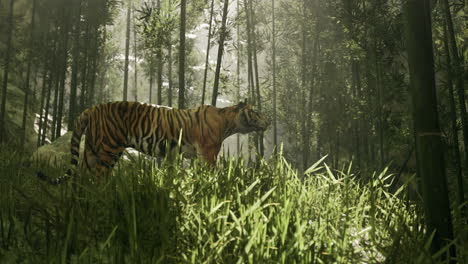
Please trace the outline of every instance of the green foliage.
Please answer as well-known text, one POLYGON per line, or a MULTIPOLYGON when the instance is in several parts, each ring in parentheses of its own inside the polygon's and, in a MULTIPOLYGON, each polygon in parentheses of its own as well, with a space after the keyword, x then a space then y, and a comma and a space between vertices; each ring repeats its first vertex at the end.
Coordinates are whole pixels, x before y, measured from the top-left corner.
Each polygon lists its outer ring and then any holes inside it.
POLYGON ((405 185, 395 194, 388 192, 392 176, 385 172, 373 175, 367 183, 360 182, 349 172, 336 171, 319 162, 302 177, 283 158, 247 165, 244 161, 235 159, 222 159, 215 170, 208 168, 196 161, 185 165, 178 159, 172 163, 164 162, 159 168, 150 160, 142 158, 131 158, 130 162, 121 162, 106 183, 101 185, 90 184, 88 175, 58 187, 46 185, 35 178, 35 172, 39 167, 51 177, 60 176, 63 170, 38 164, 28 164, 27 158, 16 151, 0 151, 0 262, 55 263, 259 263, 267 262, 280 263, 406 263, 430 261, 427 238, 419 206, 404 199, 405 185))

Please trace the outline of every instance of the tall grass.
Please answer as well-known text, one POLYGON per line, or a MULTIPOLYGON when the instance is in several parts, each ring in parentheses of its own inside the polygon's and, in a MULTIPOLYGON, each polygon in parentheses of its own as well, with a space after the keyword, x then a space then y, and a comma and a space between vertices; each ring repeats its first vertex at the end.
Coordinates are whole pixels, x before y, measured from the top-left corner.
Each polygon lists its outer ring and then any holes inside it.
MULTIPOLYGON (((84 175, 74 181, 57 187, 48 185, 36 179, 35 170, 42 169, 52 177, 59 177, 65 169, 31 163, 20 153, 5 150, 0 152, 0 263, 264 263, 431 263, 439 261, 429 253, 430 234, 426 234, 421 210, 415 203, 405 199, 403 186, 396 194, 389 191, 392 176, 385 172, 373 175, 365 182, 353 176, 350 169, 343 172, 330 169, 324 161, 316 164, 304 175, 299 175, 282 157, 249 165, 238 159, 222 159, 216 169, 209 169, 196 161, 185 165, 179 160, 157 166, 150 160, 138 157, 119 164, 105 184, 98 185, 90 183, 89 177, 84 175)), ((459 252, 463 252, 463 246, 458 242, 459 252)))

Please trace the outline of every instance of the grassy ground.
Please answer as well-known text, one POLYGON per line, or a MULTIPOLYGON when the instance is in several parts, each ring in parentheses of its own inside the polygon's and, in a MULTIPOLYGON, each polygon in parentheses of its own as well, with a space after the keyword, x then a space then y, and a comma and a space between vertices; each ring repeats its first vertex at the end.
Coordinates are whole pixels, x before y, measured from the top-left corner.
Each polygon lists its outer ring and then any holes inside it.
MULTIPOLYGON (((25 156, 12 150, 3 149, 0 154, 0 263, 431 263, 438 262, 437 257, 429 255, 429 234, 425 234, 421 209, 414 203, 404 199, 405 189, 401 188, 396 196, 388 191, 391 178, 385 173, 368 176, 372 179, 364 184, 348 172, 337 172, 320 163, 305 176, 300 176, 280 157, 277 162, 262 162, 254 167, 237 160, 222 160, 216 170, 211 170, 197 163, 180 167, 177 162, 158 167, 148 160, 136 158, 116 168, 113 176, 104 185, 89 184, 89 178, 83 176, 76 181, 59 186, 50 186, 36 179, 35 173, 39 168, 52 177, 60 176, 65 170, 31 163, 25 156)), ((464 252, 457 242, 458 252, 464 252)))

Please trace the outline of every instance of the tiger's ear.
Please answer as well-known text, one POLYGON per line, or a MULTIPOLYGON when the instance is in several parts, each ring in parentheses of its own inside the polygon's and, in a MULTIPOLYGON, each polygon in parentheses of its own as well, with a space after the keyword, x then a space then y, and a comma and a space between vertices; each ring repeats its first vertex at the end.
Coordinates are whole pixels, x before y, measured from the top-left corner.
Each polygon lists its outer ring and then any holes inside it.
POLYGON ((240 111, 242 109, 247 106, 247 100, 243 101, 240 101, 236 106, 234 110, 236 112, 240 111))

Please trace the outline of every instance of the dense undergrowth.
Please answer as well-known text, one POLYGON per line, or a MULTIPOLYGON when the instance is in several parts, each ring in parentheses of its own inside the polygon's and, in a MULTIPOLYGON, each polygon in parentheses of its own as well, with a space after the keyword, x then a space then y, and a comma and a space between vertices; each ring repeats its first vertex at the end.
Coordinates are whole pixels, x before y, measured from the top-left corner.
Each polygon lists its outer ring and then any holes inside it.
MULTIPOLYGON (((86 176, 61 186, 51 186, 37 179, 34 174, 39 168, 53 178, 62 174, 64 169, 32 163, 23 155, 18 152, 2 150, 0 154, 0 263, 433 263, 439 261, 437 256, 431 256, 428 249, 431 234, 426 234, 421 210, 417 204, 405 199, 405 187, 400 188, 396 194, 388 192, 392 177, 385 173, 369 176, 370 180, 361 181, 348 172, 341 172, 329 169, 323 161, 312 167, 305 176, 300 176, 280 157, 275 161, 264 161, 248 166, 242 160, 230 159, 221 160, 217 168, 212 170, 196 162, 179 166, 179 162, 158 166, 152 161, 142 158, 135 158, 115 168, 114 175, 101 185, 91 184, 86 176)), ((463 248, 456 243, 459 253, 463 248)))

